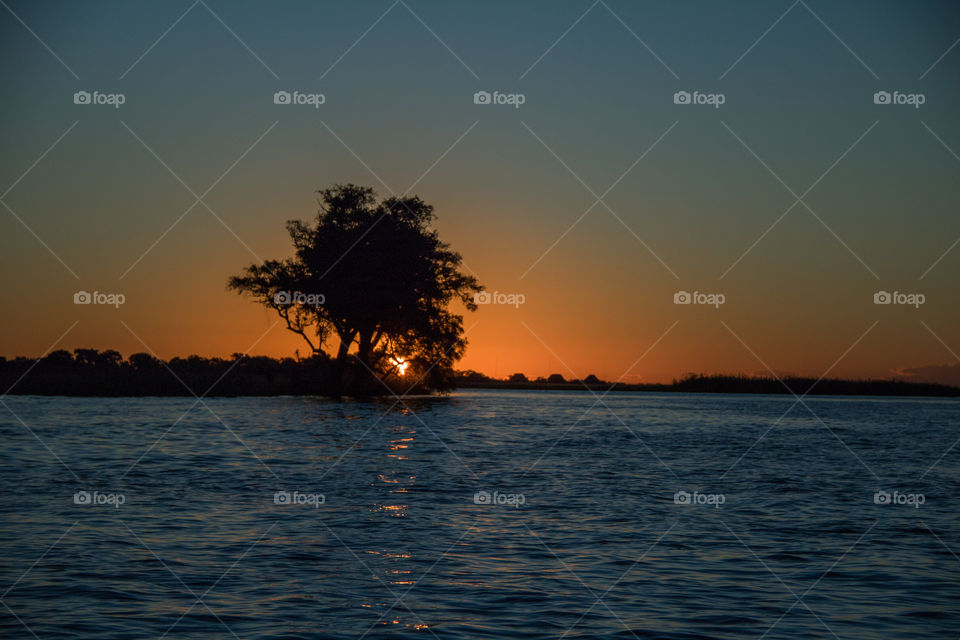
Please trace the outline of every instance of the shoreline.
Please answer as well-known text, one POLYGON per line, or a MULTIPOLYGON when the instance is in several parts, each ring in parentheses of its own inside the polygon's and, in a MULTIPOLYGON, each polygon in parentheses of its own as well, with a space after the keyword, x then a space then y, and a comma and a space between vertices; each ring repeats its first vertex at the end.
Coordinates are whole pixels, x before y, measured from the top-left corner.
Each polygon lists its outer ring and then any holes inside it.
MULTIPOLYGON (((647 384, 579 384, 574 382, 558 383, 513 383, 505 381, 466 382, 444 391, 431 393, 397 394, 409 398, 440 397, 457 391, 470 390, 491 390, 598 393, 670 393, 700 395, 781 395, 786 397, 805 396, 859 397, 960 398, 960 388, 928 383, 888 382, 878 388, 875 381, 830 381, 824 380, 808 393, 808 388, 786 388, 777 381, 765 381, 769 384, 716 388, 688 388, 684 383, 672 384, 655 383, 647 384)), ((22 392, 12 390, 6 395, 17 397, 31 396, 42 398, 191 398, 196 396, 184 390, 155 390, 140 392, 113 392, 103 389, 67 392, 61 389, 46 391, 32 389, 22 392)), ((320 391, 292 391, 288 389, 267 390, 261 389, 235 390, 224 392, 209 392, 201 398, 312 397, 336 399, 320 391)), ((395 397, 385 392, 363 396, 341 395, 340 400, 367 400, 395 397)))
POLYGON ((456 389, 486 389, 603 392, 705 393, 768 395, 805 396, 812 389, 811 395, 832 396, 921 397, 960 397, 960 388, 935 383, 913 382, 890 380, 857 380, 786 378, 781 381, 768 378, 724 379, 705 377, 671 383, 583 383, 574 381, 561 383, 537 382, 516 382, 492 380, 486 381, 456 381, 456 389))

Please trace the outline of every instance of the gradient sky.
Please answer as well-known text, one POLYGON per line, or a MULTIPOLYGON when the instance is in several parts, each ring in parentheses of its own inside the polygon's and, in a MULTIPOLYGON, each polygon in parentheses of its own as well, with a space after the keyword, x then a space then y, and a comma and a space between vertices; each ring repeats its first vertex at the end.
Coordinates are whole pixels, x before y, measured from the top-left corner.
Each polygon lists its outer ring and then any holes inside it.
POLYGON ((960 236, 960 45, 960 6, 952 2, 565 2, 160 2, 5 2, 0 9, 0 50, 5 98, 0 105, 0 194, 0 269, 5 283, 0 354, 39 356, 52 346, 114 348, 126 355, 149 348, 161 355, 293 355, 299 340, 275 324, 276 316, 225 288, 226 279, 254 260, 290 255, 284 221, 316 215, 315 190, 341 181, 371 185, 382 195, 409 189, 436 206, 438 229, 490 291, 524 294, 523 307, 485 306, 465 319, 471 345, 460 366, 503 377, 516 371, 658 382, 693 371, 779 373, 862 377, 915 369, 959 384, 954 353, 960 353, 959 246, 945 254, 960 236), (124 293, 122 308, 73 305, 75 290, 124 293), (674 305, 677 290, 724 293, 723 307, 674 305), (277 89, 326 95, 321 108, 272 103, 277 89), (876 290, 923 293, 922 307, 872 304, 876 290), (525 94, 522 107, 473 104, 477 90, 525 94), (122 107, 73 104, 78 90, 125 94, 122 107), (722 107, 673 104, 678 90, 725 94, 722 107), (879 90, 924 94, 923 106, 873 104, 879 90))

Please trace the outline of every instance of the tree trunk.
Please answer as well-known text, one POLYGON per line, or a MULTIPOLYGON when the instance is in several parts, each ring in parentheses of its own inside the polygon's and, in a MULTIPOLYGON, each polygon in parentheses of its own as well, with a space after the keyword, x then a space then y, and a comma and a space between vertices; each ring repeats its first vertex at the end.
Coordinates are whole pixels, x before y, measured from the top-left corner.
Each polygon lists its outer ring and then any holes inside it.
POLYGON ((347 338, 342 335, 340 337, 340 343, 337 355, 337 359, 338 363, 343 364, 347 358, 349 349, 352 342, 352 337, 347 338))
POLYGON ((340 343, 334 369, 334 383, 335 395, 339 398, 343 393, 345 382, 346 365, 349 357, 348 352, 356 333, 338 332, 340 339, 340 343))
POLYGON ((359 337, 358 358, 367 368, 371 368, 372 333, 368 331, 361 331, 359 337))

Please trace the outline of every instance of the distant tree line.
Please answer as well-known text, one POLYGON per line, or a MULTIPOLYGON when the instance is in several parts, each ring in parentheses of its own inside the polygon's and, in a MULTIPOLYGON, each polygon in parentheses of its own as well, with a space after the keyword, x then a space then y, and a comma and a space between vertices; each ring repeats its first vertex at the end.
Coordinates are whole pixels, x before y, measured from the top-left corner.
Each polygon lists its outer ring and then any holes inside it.
POLYGON ((720 374, 714 375, 688 374, 667 384, 661 383, 639 383, 606 382, 591 374, 583 379, 566 380, 563 375, 556 373, 531 380, 521 373, 516 373, 503 380, 489 377, 476 371, 459 371, 452 381, 456 386, 467 388, 498 388, 560 390, 600 390, 665 392, 773 394, 787 394, 791 392, 801 396, 812 388, 811 394, 828 395, 927 396, 960 396, 960 388, 934 383, 910 382, 898 380, 869 380, 816 379, 801 377, 789 377, 781 378, 720 374))
POLYGON ((568 380, 558 373, 532 380, 520 372, 500 380, 472 370, 454 372, 440 389, 410 374, 380 382, 373 381, 359 362, 345 365, 322 353, 299 359, 234 354, 229 358, 207 358, 196 355, 161 360, 148 353, 134 353, 125 360, 116 350, 76 349, 54 351, 42 358, 0 358, 0 392, 8 390, 10 394, 82 396, 192 396, 191 391, 197 395, 224 396, 327 395, 353 376, 352 386, 368 385, 362 395, 417 393, 458 388, 495 388, 579 391, 593 390, 711 393, 783 394, 788 392, 785 386, 800 396, 813 386, 812 394, 833 395, 929 396, 960 396, 960 388, 945 385, 888 380, 848 380, 789 377, 778 380, 771 377, 689 374, 669 384, 655 383, 633 384, 602 381, 595 375, 568 380))
POLYGON ((82 396, 181 396, 202 395, 207 392, 212 396, 294 395, 330 395, 330 390, 341 386, 344 376, 357 378, 356 388, 365 383, 364 395, 427 391, 415 385, 417 378, 388 380, 381 383, 370 379, 365 371, 355 366, 339 366, 323 353, 302 359, 246 356, 238 353, 229 358, 207 358, 196 355, 164 361, 146 353, 136 353, 125 359, 115 350, 75 349, 72 353, 65 350, 54 351, 42 358, 0 358, 0 390, 15 394, 82 396))

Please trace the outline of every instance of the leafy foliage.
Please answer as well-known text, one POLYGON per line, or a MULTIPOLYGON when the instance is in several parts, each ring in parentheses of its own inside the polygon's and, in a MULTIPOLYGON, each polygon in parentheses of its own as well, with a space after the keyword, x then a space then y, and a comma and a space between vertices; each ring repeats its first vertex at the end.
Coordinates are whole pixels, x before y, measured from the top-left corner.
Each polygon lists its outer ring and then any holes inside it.
POLYGON ((286 225, 294 247, 294 257, 248 266, 242 274, 231 278, 227 287, 248 295, 261 304, 276 311, 291 331, 303 337, 314 354, 322 354, 334 339, 340 340, 335 357, 342 367, 354 356, 361 367, 385 379, 398 374, 400 362, 408 363, 408 370, 430 382, 434 388, 443 386, 454 364, 464 353, 468 341, 464 338, 463 317, 448 309, 455 300, 471 311, 477 310, 473 295, 483 290, 475 278, 461 272, 462 259, 430 226, 434 219, 433 207, 416 196, 390 197, 378 202, 372 189, 347 183, 319 191, 319 213, 313 222, 291 221, 286 225))

